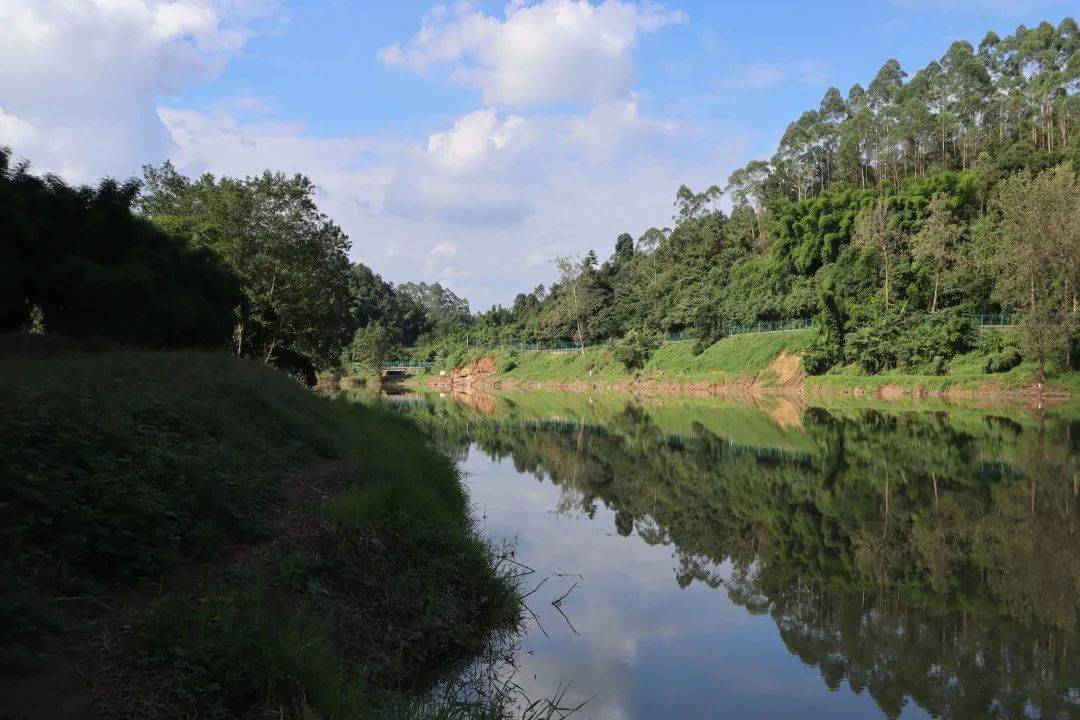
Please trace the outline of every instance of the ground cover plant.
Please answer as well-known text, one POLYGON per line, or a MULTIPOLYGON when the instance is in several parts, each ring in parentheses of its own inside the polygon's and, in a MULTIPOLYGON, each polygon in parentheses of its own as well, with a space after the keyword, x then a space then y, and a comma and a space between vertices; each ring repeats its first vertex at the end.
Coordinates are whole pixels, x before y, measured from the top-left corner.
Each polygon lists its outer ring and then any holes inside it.
POLYGON ((456 466, 405 419, 377 407, 314 395, 291 378, 259 363, 218 353, 149 351, 66 342, 54 337, 6 336, 0 354, 0 407, 6 427, 0 446, 7 461, 0 472, 3 626, 0 635, 4 673, 28 679, 67 659, 80 659, 119 717, 254 717, 274 707, 285 717, 359 717, 400 704, 483 652, 491 641, 514 634, 522 618, 515 569, 505 561, 512 550, 491 545, 478 536, 456 466), (94 644, 93 637, 110 637, 108 649, 94 644))

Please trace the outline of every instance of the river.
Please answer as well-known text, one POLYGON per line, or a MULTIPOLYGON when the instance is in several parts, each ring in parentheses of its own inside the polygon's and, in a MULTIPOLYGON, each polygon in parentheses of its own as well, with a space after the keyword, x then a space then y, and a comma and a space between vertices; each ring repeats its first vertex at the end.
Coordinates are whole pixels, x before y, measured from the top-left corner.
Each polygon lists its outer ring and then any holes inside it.
POLYGON ((485 535, 517 541, 519 560, 534 569, 528 603, 535 614, 517 656, 519 683, 538 697, 567 687, 564 705, 588 701, 574 718, 1080 718, 1080 408, 1010 411, 932 405, 847 404, 813 408, 782 399, 743 404, 715 400, 536 393, 462 397, 407 395, 388 398, 459 460, 485 535))

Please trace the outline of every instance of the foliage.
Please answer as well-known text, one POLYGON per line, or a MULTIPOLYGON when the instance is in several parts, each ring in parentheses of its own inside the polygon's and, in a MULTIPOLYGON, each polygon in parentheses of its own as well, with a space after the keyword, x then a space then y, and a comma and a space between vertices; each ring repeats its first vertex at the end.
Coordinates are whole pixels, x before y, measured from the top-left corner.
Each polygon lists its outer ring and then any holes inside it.
POLYGON ((642 369, 655 351, 662 344, 656 336, 637 330, 631 330, 621 339, 612 343, 611 351, 615 359, 620 362, 627 371, 631 372, 642 369))
POLYGON ((151 347, 223 346, 231 333, 231 312, 240 295, 235 278, 206 252, 195 250, 131 213, 139 184, 104 180, 96 187, 71 188, 56 176, 37 177, 29 173, 27 163, 12 166, 10 152, 0 147, 0 224, 4 229, 0 247, 0 332, 18 331, 36 321, 39 329, 82 338, 96 337, 151 347))
POLYGON ((1007 308, 1023 310, 1026 345, 1038 362, 1040 375, 1044 375, 1047 357, 1054 351, 1063 352, 1069 366, 1072 340, 1080 330, 1078 323, 1078 286, 1080 282, 1080 181, 1073 169, 1066 165, 1060 165, 1034 176, 1025 170, 1003 181, 994 195, 992 206, 996 223, 991 236, 991 262, 998 273, 994 292, 1007 308))
POLYGON ((1016 347, 1008 347, 1001 351, 993 354, 988 357, 985 364, 985 373, 997 373, 1006 372, 1018 366, 1022 359, 1020 352, 1016 347))
POLYGON ((413 345, 423 333, 430 331, 434 323, 428 310, 417 302, 414 296, 407 291, 395 287, 360 262, 350 265, 349 278, 349 304, 347 322, 347 333, 350 338, 355 336, 356 331, 367 326, 372 322, 379 321, 387 328, 396 344, 413 345))
POLYGON ((594 283, 596 254, 591 252, 584 257, 558 257, 553 262, 560 274, 558 292, 553 295, 553 312, 549 319, 550 324, 563 326, 569 328, 569 333, 576 343, 583 347, 589 336, 588 320, 599 306, 597 290, 594 283))
POLYGON ((332 366, 337 361, 347 330, 349 288, 348 239, 344 232, 319 210, 314 201, 315 187, 306 176, 269 172, 240 179, 204 175, 194 180, 182 176, 168 161, 160 167, 144 167, 144 191, 138 202, 144 214, 160 227, 185 238, 191 247, 210 252, 222 260, 240 279, 244 298, 236 312, 235 350, 238 355, 254 357, 266 362, 304 360, 311 369, 307 373, 332 366))
POLYGON ((376 320, 356 330, 352 341, 342 354, 341 365, 345 372, 357 376, 365 372, 380 377, 384 368, 397 348, 392 331, 382 325, 381 321, 376 320))
POLYGON ((907 313, 904 307, 894 309, 876 315, 872 320, 847 334, 844 352, 846 362, 858 364, 865 372, 874 373, 896 369, 922 374, 939 375, 947 371, 947 359, 968 350, 974 345, 976 332, 973 322, 962 310, 937 311, 921 318, 907 313))

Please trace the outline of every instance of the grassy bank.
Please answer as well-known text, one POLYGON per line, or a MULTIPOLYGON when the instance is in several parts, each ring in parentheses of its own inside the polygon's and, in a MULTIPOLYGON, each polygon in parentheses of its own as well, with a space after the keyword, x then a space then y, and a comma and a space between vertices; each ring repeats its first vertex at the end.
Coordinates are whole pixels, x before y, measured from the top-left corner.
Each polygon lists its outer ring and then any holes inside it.
POLYGON ((393 711, 519 625, 521 609, 513 574, 501 567, 501 554, 478 537, 456 466, 401 417, 377 408, 319 397, 267 367, 219 354, 100 348, 88 353, 55 339, 0 338, 0 450, 5 458, 0 485, 0 717, 75 717, 88 707, 130 717, 364 717, 393 711))
POLYGON ((803 351, 810 338, 810 331, 783 332, 733 336, 722 339, 697 356, 692 353, 693 342, 668 343, 658 348, 640 372, 630 374, 606 347, 589 348, 581 351, 555 353, 543 351, 476 353, 461 360, 468 362, 486 354, 495 356, 499 379, 515 381, 564 383, 586 381, 631 382, 636 379, 689 382, 709 381, 718 382, 744 379, 765 371, 781 352, 796 353, 803 351))
MULTIPOLYGON (((597 347, 575 352, 492 352, 478 351, 455 359, 441 370, 450 371, 489 355, 494 361, 494 381, 508 386, 523 385, 569 386, 578 383, 602 383, 620 385, 635 383, 733 383, 753 381, 766 388, 784 379, 780 375, 792 372, 790 361, 781 368, 774 364, 780 356, 800 355, 813 339, 813 330, 739 335, 722 339, 697 356, 692 353, 693 342, 667 343, 655 351, 643 369, 636 373, 627 372, 606 347, 597 347)), ((805 378, 806 390, 819 394, 879 394, 884 390, 908 395, 933 393, 986 394, 1027 393, 1035 380, 1036 366, 1028 359, 1006 372, 985 373, 989 354, 975 350, 951 359, 944 375, 920 375, 893 371, 870 376, 855 366, 839 367, 824 375, 805 378)), ((1065 373, 1052 366, 1045 384, 1052 392, 1080 393, 1080 372, 1065 373)), ((421 385, 440 376, 433 374, 418 376, 410 382, 421 385)))

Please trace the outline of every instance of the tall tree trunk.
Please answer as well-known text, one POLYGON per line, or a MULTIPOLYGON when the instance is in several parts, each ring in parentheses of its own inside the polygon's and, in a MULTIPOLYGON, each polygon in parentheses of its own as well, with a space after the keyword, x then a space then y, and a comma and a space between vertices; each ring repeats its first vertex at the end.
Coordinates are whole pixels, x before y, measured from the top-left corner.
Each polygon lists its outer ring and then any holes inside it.
POLYGON ((890 261, 888 252, 884 250, 885 268, 885 283, 884 287, 885 293, 885 311, 887 312, 889 307, 890 291, 890 261))
POLYGON ((935 270, 934 281, 934 285, 932 305, 932 312, 936 311, 938 299, 939 277, 939 273, 935 270))

